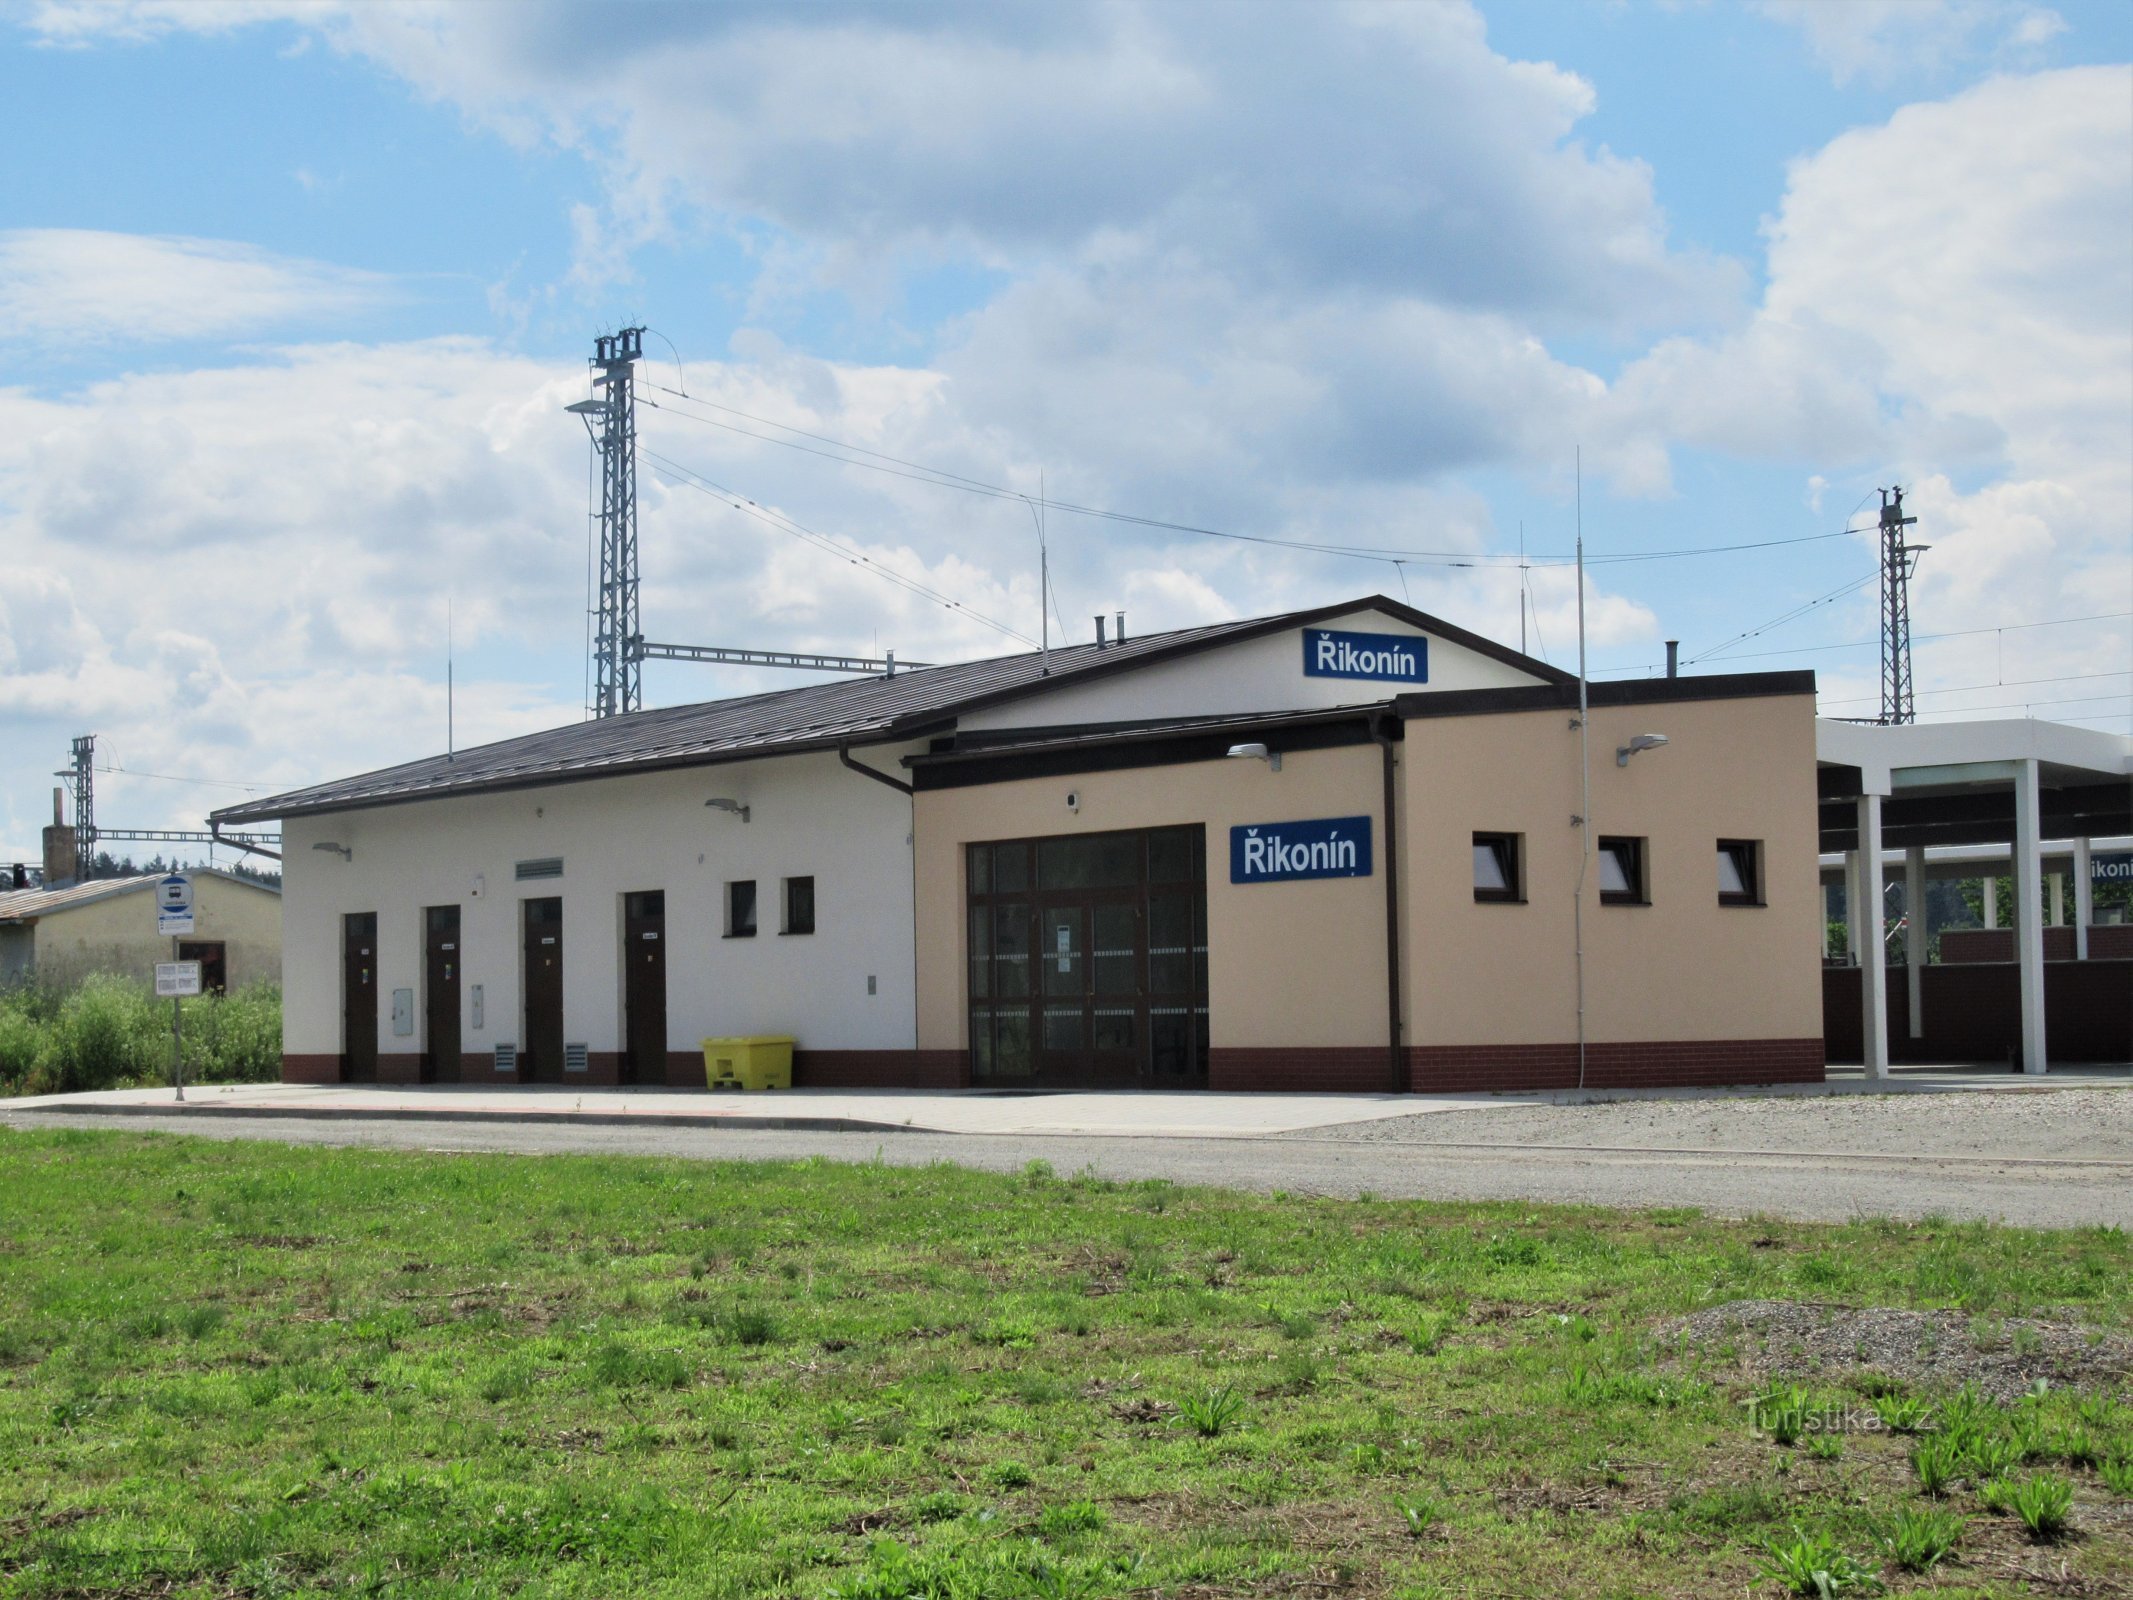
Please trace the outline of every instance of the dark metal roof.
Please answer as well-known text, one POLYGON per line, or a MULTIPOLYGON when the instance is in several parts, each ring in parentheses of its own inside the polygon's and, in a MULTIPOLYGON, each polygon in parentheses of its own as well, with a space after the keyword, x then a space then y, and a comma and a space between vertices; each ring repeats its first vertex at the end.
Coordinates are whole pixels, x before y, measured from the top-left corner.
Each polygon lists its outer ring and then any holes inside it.
POLYGON ((1039 653, 1034 652, 646 711, 588 721, 223 808, 209 817, 218 826, 672 767, 697 766, 912 737, 968 712, 1057 687, 1360 611, 1375 610, 1556 684, 1576 682, 1560 670, 1380 595, 1329 606, 1153 634, 1110 644, 1063 646, 1050 650, 1048 676, 1039 653))

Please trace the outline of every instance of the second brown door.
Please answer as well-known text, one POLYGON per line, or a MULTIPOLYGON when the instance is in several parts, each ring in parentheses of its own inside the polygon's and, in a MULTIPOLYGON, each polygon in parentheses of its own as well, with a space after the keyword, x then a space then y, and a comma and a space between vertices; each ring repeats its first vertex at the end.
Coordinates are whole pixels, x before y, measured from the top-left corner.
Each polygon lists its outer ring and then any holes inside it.
POLYGON ((625 895, 624 952, 625 1057, 622 1064, 625 1081, 640 1084, 666 1083, 667 1011, 664 910, 664 892, 650 891, 625 895))
POLYGON ((430 907, 425 910, 425 1035, 424 1078, 432 1080, 456 1081, 461 1077, 460 942, 460 908, 455 905, 430 907))
POLYGON ((528 899, 522 903, 524 998, 523 1076, 532 1081, 563 1082, 563 954, 560 898, 528 899))

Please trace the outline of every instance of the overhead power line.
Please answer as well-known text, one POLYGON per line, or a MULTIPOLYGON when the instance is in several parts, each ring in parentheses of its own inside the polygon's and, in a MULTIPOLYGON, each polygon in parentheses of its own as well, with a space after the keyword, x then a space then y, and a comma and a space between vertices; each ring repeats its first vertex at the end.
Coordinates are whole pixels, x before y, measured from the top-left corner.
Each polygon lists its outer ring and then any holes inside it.
MULTIPOLYGON (((833 448, 821 449, 642 397, 639 402, 690 421, 841 464, 984 497, 1043 504, 1050 510, 1158 530, 1369 561, 1393 561, 1456 568, 1570 567, 1576 563, 1574 556, 1530 558, 1509 553, 1426 550, 1301 540, 1238 532, 1031 495, 1013 488, 892 455, 653 384, 647 385, 671 396, 833 448)), ((1588 554, 1586 566, 1678 559, 1753 551, 1843 538, 1873 530, 1847 527, 1823 533, 1726 545, 1588 554)))
POLYGON ((1712 658, 1729 649, 1732 645, 1746 641, 1792 621, 1878 580, 1880 575, 1877 570, 1795 607, 1767 621, 1736 635, 1719 644, 1682 659, 1685 666, 1712 658))
POLYGON ((1038 642, 1019 631, 925 584, 905 576, 858 549, 808 527, 787 516, 764 507, 694 469, 640 446, 640 453, 664 475, 766 525, 867 571, 913 594, 983 624, 1005 636, 1033 646, 1038 642))
MULTIPOLYGON (((1942 695, 2036 685, 2086 681, 2103 678, 2133 675, 2133 667, 2104 671, 2062 674, 2029 679, 1997 681, 1916 691, 1920 695, 1942 695)), ((1876 700, 1879 696, 1856 696, 1822 701, 1826 705, 1844 705, 1876 700)))

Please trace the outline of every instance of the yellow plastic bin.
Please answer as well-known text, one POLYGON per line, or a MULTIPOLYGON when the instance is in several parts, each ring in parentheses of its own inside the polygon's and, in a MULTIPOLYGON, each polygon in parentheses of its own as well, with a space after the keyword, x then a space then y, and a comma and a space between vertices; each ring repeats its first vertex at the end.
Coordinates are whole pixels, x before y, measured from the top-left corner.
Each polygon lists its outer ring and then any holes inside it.
POLYGON ((712 1089, 734 1088, 744 1090, 791 1089, 793 1037, 757 1036, 753 1037, 708 1038, 702 1040, 708 1085, 712 1089))

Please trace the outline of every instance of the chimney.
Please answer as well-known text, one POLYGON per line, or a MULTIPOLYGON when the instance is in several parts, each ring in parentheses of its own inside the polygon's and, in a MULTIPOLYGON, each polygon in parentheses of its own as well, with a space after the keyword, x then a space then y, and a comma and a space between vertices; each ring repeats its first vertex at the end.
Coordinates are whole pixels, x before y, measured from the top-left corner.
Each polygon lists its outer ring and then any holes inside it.
POLYGON ((1106 644, 1106 620, 1101 614, 1094 616, 1096 647, 1100 650, 1104 649, 1106 644))
POLYGON ((1666 645, 1666 676, 1670 679, 1678 677, 1678 640, 1667 640, 1666 645))
POLYGON ((1126 637, 1125 614, 1122 610, 1116 613, 1115 622, 1115 637, 1117 643, 1124 644, 1126 637))

